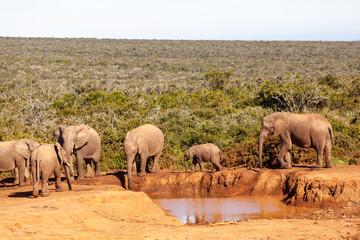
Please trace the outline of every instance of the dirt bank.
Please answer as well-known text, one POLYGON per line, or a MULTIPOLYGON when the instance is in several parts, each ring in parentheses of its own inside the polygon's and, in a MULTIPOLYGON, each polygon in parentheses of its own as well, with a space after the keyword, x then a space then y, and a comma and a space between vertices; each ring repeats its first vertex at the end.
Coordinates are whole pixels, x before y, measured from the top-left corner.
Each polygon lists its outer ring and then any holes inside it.
MULTIPOLYGON (((145 193, 128 191, 119 185, 126 185, 126 175, 120 173, 74 182, 74 191, 55 192, 53 181, 50 187, 50 197, 33 199, 31 186, 19 187, 8 185, 0 185, 1 214, 0 239, 154 239, 343 239, 360 239, 360 215, 359 182, 360 168, 351 166, 338 166, 331 169, 294 168, 289 170, 245 169, 227 170, 215 173, 197 173, 191 174, 164 172, 156 174, 149 174, 145 177, 135 177, 135 189, 144 191, 150 194, 166 193, 172 191, 186 195, 194 192, 212 195, 220 194, 231 195, 251 194, 253 195, 282 194, 288 203, 301 205, 310 201, 314 204, 326 206, 331 203, 332 207, 324 208, 315 212, 298 215, 289 219, 262 219, 239 222, 189 226, 181 224, 179 220, 164 213, 145 193)), ((62 186, 67 189, 65 181, 62 186)))
POLYGON ((144 177, 134 177, 134 189, 137 191, 142 191, 150 195, 165 194, 191 195, 196 194, 218 196, 257 195, 283 195, 287 204, 298 206, 321 207, 353 201, 360 201, 360 166, 353 166, 343 165, 341 166, 336 166, 330 169, 317 169, 306 167, 297 167, 290 169, 250 169, 241 168, 234 170, 226 170, 219 172, 212 173, 208 172, 184 173, 178 173, 162 172, 158 174, 149 174, 144 177))

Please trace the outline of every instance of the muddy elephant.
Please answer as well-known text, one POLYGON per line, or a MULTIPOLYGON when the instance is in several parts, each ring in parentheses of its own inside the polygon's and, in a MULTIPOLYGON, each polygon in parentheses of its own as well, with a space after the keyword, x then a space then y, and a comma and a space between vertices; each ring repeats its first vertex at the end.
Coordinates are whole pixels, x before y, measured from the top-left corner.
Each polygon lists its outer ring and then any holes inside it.
POLYGON ((216 167, 218 171, 220 171, 224 168, 220 165, 221 157, 221 153, 219 148, 215 145, 211 143, 205 143, 207 144, 196 145, 189 148, 185 151, 184 155, 185 173, 187 172, 187 162, 189 159, 193 159, 192 164, 191 171, 194 172, 197 162, 200 166, 200 171, 204 171, 203 161, 204 162, 209 162, 213 163, 216 167))
POLYGON ((262 169, 262 156, 264 139, 270 134, 274 134, 276 136, 280 136, 281 146, 278 156, 278 160, 281 168, 292 168, 290 151, 292 147, 292 143, 300 147, 306 148, 313 147, 317 152, 317 163, 315 167, 323 168, 323 153, 325 150, 325 156, 326 162, 325 167, 330 168, 332 165, 330 157, 331 153, 331 148, 334 141, 332 127, 325 117, 321 115, 313 113, 300 114, 288 113, 275 113, 268 116, 264 117, 261 124, 261 128, 259 136, 259 165, 262 169))
POLYGON ((0 142, 0 171, 9 171, 13 170, 18 169, 18 179, 15 179, 15 182, 19 181, 19 186, 23 186, 29 182, 29 177, 30 175, 27 168, 29 165, 29 160, 31 152, 37 147, 39 146, 39 142, 25 138, 23 139, 10 141, 0 142), (24 177, 26 177, 26 181, 24 181, 24 177))
POLYGON ((127 159, 128 179, 128 186, 130 190, 132 187, 132 172, 133 164, 136 165, 136 161, 138 154, 141 158, 140 171, 139 176, 146 176, 146 164, 149 157, 153 157, 154 159, 153 166, 151 172, 154 173, 159 171, 160 169, 158 161, 162 152, 163 147, 164 143, 164 136, 161 130, 155 126, 150 124, 146 124, 136 128, 128 132, 127 133, 124 140, 124 151, 127 159))
POLYGON ((42 180, 42 196, 44 197, 49 196, 48 178, 54 173, 55 179, 55 187, 57 192, 62 192, 63 190, 61 183, 61 166, 63 166, 65 171, 66 175, 67 182, 70 190, 72 190, 70 171, 70 165, 67 159, 65 150, 61 147, 59 143, 54 144, 42 144, 38 147, 31 153, 30 162, 32 171, 33 181, 33 195, 35 198, 39 196, 39 187, 40 177, 42 180))
POLYGON ((84 179, 83 163, 85 159, 86 165, 86 177, 93 177, 93 172, 91 166, 91 162, 93 162, 95 169, 95 176, 100 176, 100 161, 101 141, 99 136, 97 132, 92 128, 86 125, 76 125, 67 127, 63 126, 58 126, 53 132, 54 140, 59 143, 63 147, 66 152, 66 156, 71 166, 70 171, 73 176, 73 163, 71 155, 75 153, 77 164, 77 179, 84 179))

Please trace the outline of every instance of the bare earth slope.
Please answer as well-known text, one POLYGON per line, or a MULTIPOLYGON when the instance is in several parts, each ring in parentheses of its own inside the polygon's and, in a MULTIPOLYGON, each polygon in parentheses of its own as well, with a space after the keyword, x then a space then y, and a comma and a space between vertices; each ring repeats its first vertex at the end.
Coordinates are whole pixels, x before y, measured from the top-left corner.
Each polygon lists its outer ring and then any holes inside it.
MULTIPOLYGON (((191 226, 182 224, 175 218, 167 215, 159 208, 151 200, 145 193, 128 191, 117 185, 106 185, 117 181, 113 174, 75 183, 73 191, 66 191, 59 193, 54 191, 54 183, 50 187, 50 196, 45 198, 41 197, 34 199, 31 195, 32 186, 21 187, 4 186, 0 187, 0 196, 1 200, 0 213, 0 239, 129 239, 360 239, 360 200, 357 195, 352 194, 355 199, 343 198, 334 206, 311 213, 303 214, 290 219, 264 219, 230 223, 191 226)), ((344 189, 339 194, 349 195, 348 190, 353 188, 356 193, 360 191, 357 180, 360 173, 360 168, 344 166, 331 169, 316 170, 296 168, 289 170, 265 170, 257 171, 242 169, 225 171, 221 173, 203 173, 187 174, 192 176, 203 175, 209 176, 210 182, 203 182, 207 186, 217 186, 218 189, 227 188, 214 183, 222 182, 222 178, 228 179, 229 183, 245 181, 245 175, 249 174, 248 184, 253 186, 254 194, 259 190, 262 181, 270 183, 261 189, 274 189, 277 182, 284 182, 283 187, 297 185, 311 196, 317 192, 326 192, 336 186, 334 197, 338 188, 344 189), (251 172, 256 172, 255 178, 251 172), (232 177, 237 175, 242 177, 232 177)), ((174 176, 179 179, 182 174, 164 172, 157 174, 149 174, 144 178, 137 178, 138 184, 143 181, 149 184, 155 179, 163 184, 170 186, 168 178, 174 176)), ((301 191, 289 191, 294 193, 292 199, 296 196, 305 196, 301 191)), ((228 184, 227 186, 239 186, 241 184, 228 184)), ((298 189, 293 186, 288 189, 298 189)), ((244 191, 247 195, 253 193, 244 191)), ((64 189, 67 189, 64 181, 64 189)))

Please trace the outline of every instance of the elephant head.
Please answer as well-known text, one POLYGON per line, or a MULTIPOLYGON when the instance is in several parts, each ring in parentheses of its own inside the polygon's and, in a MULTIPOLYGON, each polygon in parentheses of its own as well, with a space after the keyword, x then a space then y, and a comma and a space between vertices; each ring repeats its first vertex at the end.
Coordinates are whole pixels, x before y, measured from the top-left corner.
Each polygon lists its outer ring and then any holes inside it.
MULTIPOLYGON (((184 154, 184 158, 185 170, 185 174, 187 171, 187 163, 189 159, 193 159, 194 155, 192 150, 190 149, 192 148, 190 148, 186 150, 184 154)), ((195 161, 194 159, 193 161, 195 161)))
POLYGON ((77 126, 68 126, 70 127, 59 126, 54 130, 53 134, 55 141, 59 143, 64 149, 66 153, 67 162, 71 165, 70 170, 71 177, 72 176, 74 176, 73 169, 73 165, 72 158, 71 154, 85 145, 86 145, 90 138, 90 129, 88 126, 84 125, 81 125, 77 126))
POLYGON ((62 148, 60 144, 56 142, 55 145, 55 150, 57 154, 60 164, 61 165, 63 165, 65 172, 68 185, 70 191, 71 189, 72 191, 71 177, 70 170, 70 166, 71 166, 67 160, 66 153, 66 151, 62 148))
POLYGON ((289 120, 285 113, 277 113, 264 117, 262 121, 261 126, 259 137, 259 167, 262 168, 262 160, 263 144, 265 139, 268 135, 273 134, 276 136, 278 136, 285 132, 288 126, 289 120))

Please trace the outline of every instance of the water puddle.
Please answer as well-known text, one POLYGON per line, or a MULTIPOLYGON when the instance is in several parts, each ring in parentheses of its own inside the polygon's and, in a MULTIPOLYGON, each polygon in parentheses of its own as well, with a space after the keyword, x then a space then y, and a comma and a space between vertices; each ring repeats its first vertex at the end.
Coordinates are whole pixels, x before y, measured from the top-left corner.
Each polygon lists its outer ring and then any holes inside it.
POLYGON ((245 196, 241 197, 222 198, 204 197, 182 198, 153 198, 154 203, 156 204, 170 215, 177 217, 183 223, 202 223, 209 222, 213 223, 218 222, 234 221, 250 219, 277 218, 285 218, 300 213, 314 211, 315 209, 296 207, 287 205, 282 202, 280 197, 268 196, 245 196))

